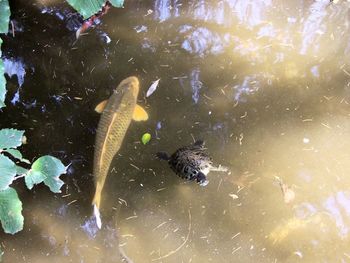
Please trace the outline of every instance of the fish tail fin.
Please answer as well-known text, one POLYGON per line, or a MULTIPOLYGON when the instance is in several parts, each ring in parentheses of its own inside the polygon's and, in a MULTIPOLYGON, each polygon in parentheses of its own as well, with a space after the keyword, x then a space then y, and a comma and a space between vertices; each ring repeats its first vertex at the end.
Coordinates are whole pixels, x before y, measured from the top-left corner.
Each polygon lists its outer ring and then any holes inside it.
POLYGON ((101 229, 102 225, 101 216, 99 209, 100 208, 101 196, 101 191, 99 185, 97 183, 96 190, 92 203, 93 207, 93 213, 95 217, 96 221, 96 223, 99 229, 101 229))
POLYGON ((170 158, 169 154, 166 152, 157 152, 156 155, 156 157, 162 160, 164 160, 168 161, 170 158))
POLYGON ((102 225, 101 217, 99 209, 95 203, 93 206, 93 210, 95 211, 93 211, 95 218, 97 227, 100 229, 101 229, 102 225))

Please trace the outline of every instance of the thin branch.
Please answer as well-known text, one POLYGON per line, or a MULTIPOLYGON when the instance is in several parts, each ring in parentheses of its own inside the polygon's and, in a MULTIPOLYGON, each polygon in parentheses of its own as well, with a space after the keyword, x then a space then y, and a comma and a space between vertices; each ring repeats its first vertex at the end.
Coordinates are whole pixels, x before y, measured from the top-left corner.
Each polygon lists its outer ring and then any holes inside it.
POLYGON ((192 225, 191 218, 191 214, 189 209, 188 211, 189 217, 189 221, 188 232, 186 237, 183 243, 177 248, 176 249, 171 251, 165 255, 154 259, 151 260, 154 261, 155 261, 163 259, 168 257, 178 252, 187 242, 188 241, 191 230, 191 223, 192 225))

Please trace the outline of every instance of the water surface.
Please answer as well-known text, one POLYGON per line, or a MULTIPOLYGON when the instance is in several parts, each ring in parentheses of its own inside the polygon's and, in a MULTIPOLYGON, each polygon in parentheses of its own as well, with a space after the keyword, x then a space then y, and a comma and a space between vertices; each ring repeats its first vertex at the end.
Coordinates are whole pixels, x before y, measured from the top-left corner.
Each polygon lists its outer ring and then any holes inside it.
POLYGON ((349 75, 349 5, 345 0, 332 5, 325 1, 242 1, 238 0, 204 1, 155 0, 151 1, 126 1, 125 9, 113 9, 101 19, 101 23, 75 42, 74 34, 81 21, 67 5, 61 3, 13 1, 12 6, 15 37, 10 34, 4 38, 3 54, 7 64, 8 80, 7 106, 2 113, 2 126, 25 129, 29 143, 23 147, 24 154, 32 159, 44 154, 51 154, 71 164, 62 193, 54 196, 42 185, 28 192, 19 181, 15 186, 24 204, 25 225, 23 231, 13 236, 1 234, 5 262, 119 262, 118 243, 133 262, 350 262, 349 236, 350 226, 350 168, 349 75), (119 153, 115 160, 103 194, 102 210, 104 229, 98 233, 90 222, 93 190, 92 165, 94 137, 99 116, 92 110, 96 104, 107 97, 121 80, 130 75, 137 75, 142 83, 138 102, 147 109, 150 119, 145 123, 132 123, 119 153), (173 174, 166 164, 155 159, 154 153, 161 150, 172 152, 181 146, 192 143, 196 139, 204 139, 214 161, 230 168, 231 174, 211 173, 209 186, 205 187, 183 181, 173 174), (276 175, 295 193, 295 198, 286 204, 276 175), (159 77, 161 81, 156 92, 149 98, 144 97, 148 88, 159 77), (144 132, 150 132, 153 138, 148 145, 142 145, 139 140, 144 132))

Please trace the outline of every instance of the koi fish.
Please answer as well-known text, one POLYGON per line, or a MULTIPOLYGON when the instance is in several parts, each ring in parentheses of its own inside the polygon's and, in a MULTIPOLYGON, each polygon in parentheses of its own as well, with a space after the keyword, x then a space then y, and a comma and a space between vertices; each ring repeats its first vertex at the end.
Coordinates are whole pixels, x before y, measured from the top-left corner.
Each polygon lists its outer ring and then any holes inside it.
POLYGON ((98 126, 95 143, 93 177, 94 175, 96 191, 92 203, 98 228, 101 228, 102 224, 99 210, 101 201, 101 196, 106 177, 109 171, 110 165, 114 157, 119 150, 121 146, 128 128, 132 120, 139 121, 144 121, 148 119, 148 114, 142 107, 137 104, 137 99, 139 91, 139 80, 135 77, 128 77, 121 82, 108 100, 103 101, 95 107, 95 111, 102 113, 98 126))

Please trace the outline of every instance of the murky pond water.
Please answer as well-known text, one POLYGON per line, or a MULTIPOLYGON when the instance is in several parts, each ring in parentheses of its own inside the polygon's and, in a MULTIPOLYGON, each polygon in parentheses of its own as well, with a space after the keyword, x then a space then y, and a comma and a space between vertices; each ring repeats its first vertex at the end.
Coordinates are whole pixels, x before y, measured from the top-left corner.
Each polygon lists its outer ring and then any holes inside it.
POLYGON ((127 1, 124 9, 112 9, 101 20, 100 24, 75 41, 75 30, 80 21, 68 6, 58 2, 40 1, 36 2, 12 1, 14 33, 4 38, 3 51, 8 74, 18 75, 8 78, 7 106, 1 114, 1 126, 25 129, 29 144, 23 147, 24 154, 33 159, 40 155, 51 154, 71 164, 62 193, 55 196, 44 187, 36 187, 34 191, 28 191, 19 183, 15 186, 24 202, 25 227, 23 231, 13 236, 1 234, 1 246, 5 253, 3 262, 120 262, 118 246, 135 262, 350 262, 350 178, 350 112, 349 103, 350 55, 349 4, 344 0, 332 5, 325 1, 249 1, 233 0, 211 1, 183 1, 173 0, 127 1), (99 116, 93 110, 96 104, 107 97, 120 81, 130 75, 138 76, 141 83, 139 102, 149 112, 150 118, 146 123, 132 123, 119 153, 115 160, 103 193, 102 210, 104 226, 100 232, 91 224, 91 201, 94 190, 92 168, 95 133, 99 116), (165 150, 171 152, 184 145, 192 144, 195 139, 203 139, 215 163, 229 167, 230 173, 210 173, 208 186, 203 187, 179 179, 165 164, 153 156, 158 151, 165 150), (160 78, 160 84, 154 94, 146 99, 145 94, 152 82, 160 78), (154 136, 148 145, 141 145, 140 138, 147 131, 154 136), (281 185, 296 195, 289 198, 284 196, 276 177, 280 178, 281 185))

